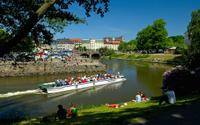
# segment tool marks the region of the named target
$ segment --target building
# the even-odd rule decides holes
[[[82,42],[81,46],[86,47],[86,49],[91,50],[97,50],[101,48],[105,47],[103,41],[104,40],[98,39],[99,40],[91,39],[83,39]]]
[[[95,51],[101,48],[107,47],[107,48],[115,50],[119,50],[118,49],[119,44],[123,42],[123,38],[121,37],[116,37],[114,38],[110,37],[106,37],[103,39],[82,39],[78,38],[64,39],[59,39],[55,41],[55,47],[53,47],[54,49],[63,50],[72,50],[77,46],[87,47],[86,48],[86,49],[91,50],[95,50]]]
[[[176,47],[169,47],[171,48],[167,48],[164,52],[166,54],[175,54],[176,50]]]
[[[54,42],[54,49],[61,50],[73,50],[75,46],[82,44],[81,43],[81,39],[79,38],[73,38],[71,39],[59,39]]]
[[[121,36],[119,37],[106,37],[102,40],[104,40],[104,44],[111,44],[116,45],[114,44],[118,45],[123,42],[123,37]]]

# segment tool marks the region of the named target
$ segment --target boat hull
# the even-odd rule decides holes
[[[109,79],[103,80],[92,82],[82,84],[74,85],[67,85],[56,87],[45,88],[41,89],[44,93],[50,94],[63,92],[72,90],[76,90],[81,89],[93,87],[97,86],[106,85],[117,83],[126,81],[126,79],[124,78],[117,78],[115,79]],[[50,82],[52,83],[45,83],[45,85],[48,85],[55,84],[55,82]]]

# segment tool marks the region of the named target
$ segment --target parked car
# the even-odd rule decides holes
[[[63,57],[59,54],[52,54],[51,57],[53,59],[58,59],[63,60]]]
[[[26,62],[30,61],[34,61],[35,59],[35,58],[34,54],[30,53],[22,53],[18,55],[17,55],[15,59],[15,61]]]

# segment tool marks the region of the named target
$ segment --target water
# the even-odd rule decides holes
[[[14,77],[0,78],[0,118],[14,118],[18,116],[42,116],[50,114],[56,112],[58,104],[62,104],[67,108],[71,102],[81,106],[110,103],[117,103],[127,101],[129,101],[133,99],[137,91],[143,90],[147,96],[157,96],[161,94],[160,88],[162,83],[162,76],[163,72],[173,67],[172,66],[161,64],[144,63],[131,61],[117,60],[108,60],[103,62],[107,64],[107,71],[113,73],[117,73],[118,71],[124,75],[128,79],[124,83],[114,84],[115,85],[102,86],[83,90],[75,91],[68,92],[56,95],[50,95],[38,94],[37,89],[38,85],[45,82],[50,82],[56,79],[63,79],[70,75],[72,76],[77,75],[76,73],[68,74],[63,74],[42,76],[26,77]],[[83,74],[78,74],[80,75],[85,75]]]

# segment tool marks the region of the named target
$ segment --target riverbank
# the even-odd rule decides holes
[[[137,61],[148,62],[156,63],[171,64],[181,64],[183,63],[183,59],[182,55],[168,54],[135,54],[137,53],[131,54],[127,54],[123,53],[117,54],[117,53],[112,55],[108,58],[114,59],[118,59],[129,60]]]
[[[59,60],[47,61],[28,62],[16,62],[16,63],[12,61],[5,62],[1,62],[0,65],[0,69],[1,69],[0,73],[0,77],[23,76],[29,76],[46,75],[51,74],[70,73],[78,73],[85,72],[83,73],[97,72],[101,72],[106,70],[106,66],[98,61],[99,60],[82,59],[76,60],[79,60],[74,63],[70,63]]]
[[[126,102],[127,104],[126,106],[118,108],[110,108],[104,105],[85,107],[81,108],[80,106],[79,109],[79,117],[76,119],[68,119],[61,121],[56,121],[53,119],[55,118],[50,116],[46,117],[46,121],[41,122],[41,118],[34,118],[26,120],[16,123],[15,124],[25,125],[32,124],[42,124],[40,125],[47,124],[63,124],[84,125],[101,124],[112,125],[110,124],[117,125],[131,125],[138,124],[136,125],[143,124],[148,125],[173,124],[190,125],[200,122],[200,120],[198,117],[200,114],[200,107],[199,109],[200,103],[200,97],[197,95],[194,96],[190,96],[179,98],[177,99],[177,103],[174,105],[165,105],[159,106],[158,103],[158,98],[152,98],[151,101],[147,102],[138,103],[132,102]]]

